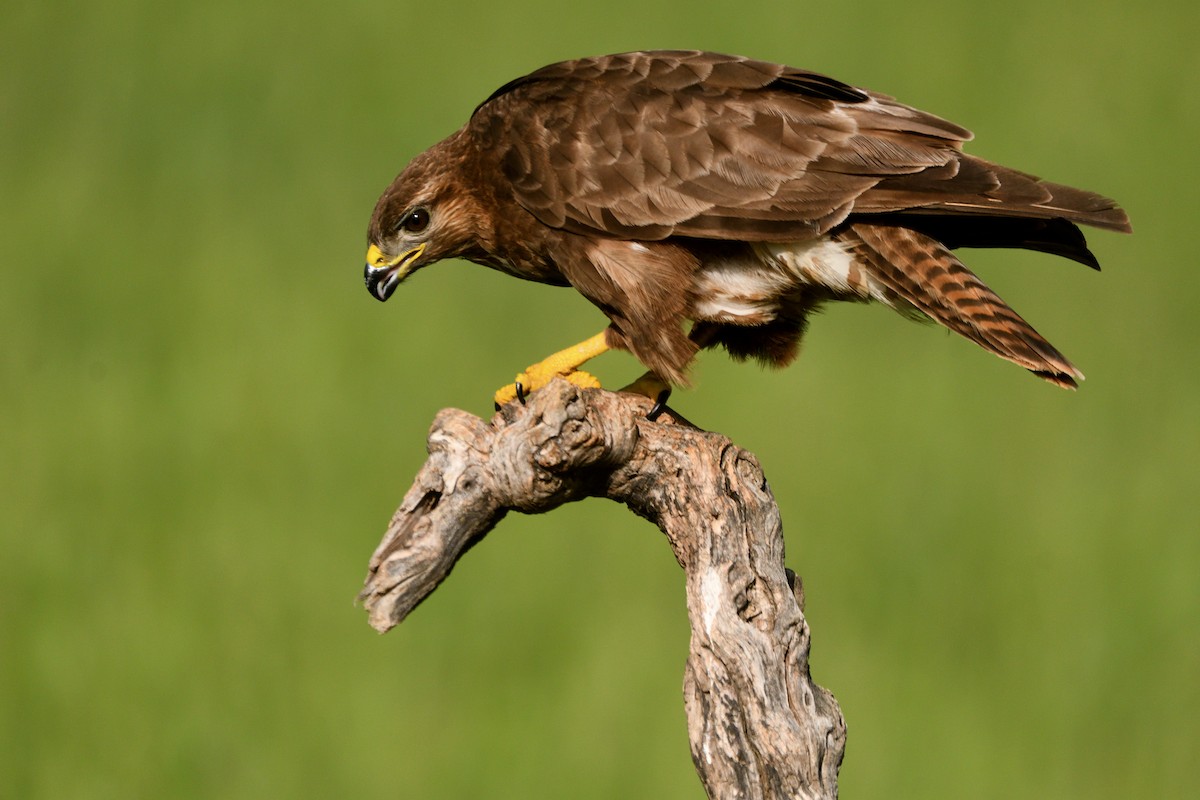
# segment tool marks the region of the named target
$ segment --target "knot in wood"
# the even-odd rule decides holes
[[[743,487],[750,490],[760,501],[773,502],[763,470],[757,458],[751,453],[729,442],[723,450],[721,459],[727,479],[730,483],[730,489],[734,492]]]
[[[493,477],[497,493],[503,505],[528,513],[547,511],[567,502],[602,492],[597,489],[614,469],[632,458],[638,437],[632,409],[614,415],[607,401],[609,394],[580,388],[558,379],[535,395],[525,407],[506,407],[502,422],[491,448]]]

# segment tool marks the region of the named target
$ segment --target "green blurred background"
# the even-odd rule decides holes
[[[476,103],[505,80],[560,58],[651,47],[699,47],[786,61],[894,95],[976,130],[972,153],[1117,197],[1132,214],[1137,235],[1093,234],[1103,274],[1040,254],[971,252],[967,260],[1090,376],[1079,393],[1061,392],[955,338],[874,307],[834,307],[815,323],[799,365],[776,374],[707,354],[677,408],[759,454],[783,509],[790,563],[807,581],[815,678],[838,696],[850,726],[842,779],[844,797],[1190,797],[1200,781],[1200,460],[1195,181],[1200,172],[1200,13],[1193,2],[777,2],[435,3],[393,2],[11,2],[0,20],[0,537],[0,796],[19,798],[701,797],[689,758],[680,688],[688,634],[681,574],[658,531],[615,505],[593,500],[538,518],[510,516],[407,623],[381,639],[352,602],[372,550],[421,461],[428,422],[445,405],[490,414],[490,392],[531,360],[596,331],[603,319],[578,296],[455,262],[424,271],[383,307],[361,285],[365,225],[377,195],[411,156],[459,126]],[[640,372],[630,357],[613,353],[594,366],[617,386]]]

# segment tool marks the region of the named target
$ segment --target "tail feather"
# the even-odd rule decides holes
[[[1084,375],[1055,348],[955,257],[945,245],[918,231],[904,227],[855,223],[842,231],[838,237],[859,255],[875,279],[897,298],[911,305],[932,319],[997,355],[1021,366],[1047,381],[1066,388],[1075,388]]]

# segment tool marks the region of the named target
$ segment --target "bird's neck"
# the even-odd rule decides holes
[[[466,140],[469,135],[468,131],[460,131],[439,144],[456,159],[458,175],[455,184],[464,193],[457,198],[459,206],[455,213],[469,227],[471,235],[458,256],[518,277],[550,284],[565,285],[566,281],[559,269],[546,254],[552,251],[548,238],[569,235],[541,224],[527,210],[517,203],[508,184],[495,178],[501,172],[489,149],[478,144],[471,146]]]

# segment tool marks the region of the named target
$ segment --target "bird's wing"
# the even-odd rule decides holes
[[[478,108],[468,127],[489,157],[497,159],[520,204],[546,225],[578,232],[654,240],[674,235],[745,240],[804,239],[830,231],[851,213],[924,212],[997,216],[1056,217],[1121,229],[1125,215],[1107,198],[1045,182],[962,154],[961,145],[971,132],[945,120],[818,74],[769,63],[709,53],[673,51],[625,54],[556,64],[503,86]]]

